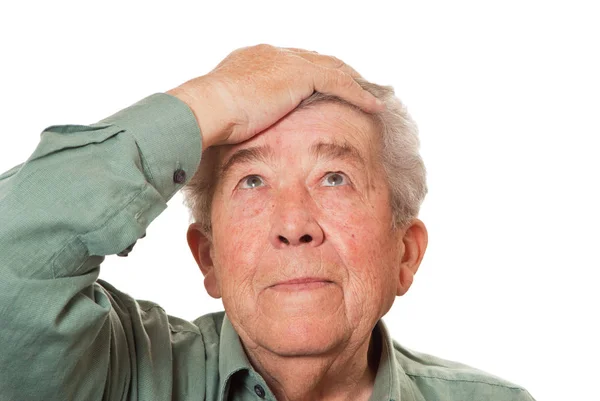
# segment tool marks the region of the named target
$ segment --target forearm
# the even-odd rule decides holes
[[[178,100],[166,94],[158,94],[92,126],[56,126],[45,130],[35,151],[25,163],[0,176],[0,333],[0,394],[18,394],[20,398],[28,399],[24,394],[40,395],[39,388],[44,388],[48,397],[61,392],[76,394],[78,399],[96,388],[85,388],[77,378],[77,366],[89,360],[85,375],[98,376],[96,381],[85,380],[86,385],[103,388],[112,347],[126,347],[124,328],[114,327],[119,317],[113,306],[111,297],[96,282],[100,265],[106,255],[119,253],[142,236],[148,226],[166,207],[166,202],[196,172],[201,152],[201,141],[197,123],[190,110]],[[182,172],[174,182],[175,171],[184,171],[187,177],[181,182]]]

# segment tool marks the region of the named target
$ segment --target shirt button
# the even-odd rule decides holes
[[[257,385],[254,386],[254,390],[257,396],[261,398],[264,398],[265,396],[265,391],[262,386],[257,384]]]
[[[186,174],[184,170],[182,169],[177,169],[174,173],[173,177],[173,181],[177,184],[181,184],[185,182],[186,178]]]

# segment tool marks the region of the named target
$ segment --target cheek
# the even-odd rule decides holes
[[[324,191],[315,198],[319,206],[320,214],[319,219],[331,238],[343,238],[344,242],[347,246],[347,251],[354,253],[359,253],[374,249],[364,246],[370,243],[375,243],[379,241],[385,226],[381,224],[381,217],[377,215],[376,207],[369,202],[369,200],[350,189],[329,192]]]
[[[263,215],[269,204],[270,196],[272,191],[268,188],[257,188],[259,189],[240,190],[228,201],[227,210],[230,218],[233,224],[244,224],[247,222],[251,222]]]
[[[213,206],[213,210],[218,209],[218,213],[213,213],[213,225],[217,226],[220,231],[231,239],[235,239],[235,242],[244,242],[246,236],[252,237],[257,232],[264,228],[264,223],[261,218],[264,220],[265,210],[268,204],[268,189],[254,189],[252,190],[240,190],[228,198],[221,196],[217,199],[218,204]]]
[[[378,196],[374,197],[378,204],[360,196],[344,196],[340,193],[320,197],[319,202],[322,213],[320,219],[326,235],[348,268],[349,281],[356,287],[357,292],[366,290],[375,291],[389,285],[395,286],[394,278],[397,261],[397,245],[390,231],[391,221],[392,216],[386,201]]]
[[[248,196],[230,198],[225,202],[222,197],[214,198],[218,204],[213,204],[213,211],[212,220],[215,251],[214,263],[218,266],[222,276],[227,276],[226,281],[242,281],[248,279],[253,274],[254,268],[264,249],[265,241],[260,238],[266,238],[265,232],[268,228],[265,210],[266,201],[264,196],[256,196],[259,194],[245,194]]]

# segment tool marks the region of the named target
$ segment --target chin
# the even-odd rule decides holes
[[[320,355],[332,351],[343,343],[348,340],[350,334],[344,332],[339,325],[334,324],[330,319],[325,320],[315,319],[302,319],[295,318],[291,319],[283,319],[278,322],[268,324],[269,330],[261,330],[256,339],[258,345],[282,356],[299,356]]]

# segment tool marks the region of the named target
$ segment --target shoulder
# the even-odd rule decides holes
[[[457,400],[466,401],[470,400],[505,401],[534,401],[532,397],[523,387],[486,372],[461,363],[410,350],[393,341],[395,358],[407,380],[411,383],[413,388],[421,394],[425,400]]]
[[[193,337],[196,340],[201,340],[207,348],[214,349],[220,342],[221,327],[223,323],[225,311],[206,314],[201,316],[192,321],[185,320],[174,316],[168,315],[168,323],[173,339]]]
[[[176,349],[202,346],[214,350],[219,343],[221,327],[225,315],[224,311],[206,314],[192,321],[170,315],[159,305],[151,301],[135,299],[129,295],[120,291],[104,280],[98,279],[98,283],[109,297],[112,307],[119,317],[124,328],[133,331],[133,341],[152,339],[152,343],[160,343],[162,348],[170,342],[171,348]]]

